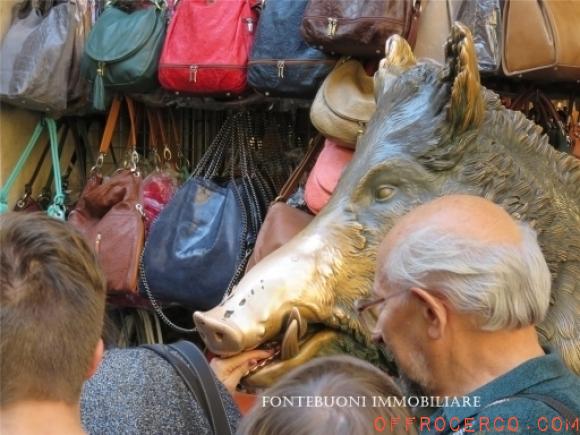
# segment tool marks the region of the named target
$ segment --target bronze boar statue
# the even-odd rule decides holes
[[[354,354],[388,368],[389,362],[382,348],[371,343],[369,333],[357,320],[353,302],[371,291],[378,245],[398,218],[419,205],[439,196],[455,193],[479,195],[498,203],[516,218],[530,222],[538,232],[541,246],[553,276],[552,301],[547,318],[538,329],[542,341],[557,348],[570,368],[580,375],[580,162],[574,158],[554,150],[539,127],[519,113],[503,108],[498,95],[481,86],[473,42],[467,28],[455,23],[445,49],[447,64],[417,63],[407,42],[398,36],[387,40],[386,55],[375,77],[376,111],[330,201],[320,214],[292,241],[263,260],[244,277],[226,300],[210,311],[194,313],[194,319],[202,338],[212,352],[225,356],[260,347],[276,346],[277,353],[244,379],[244,384],[251,387],[266,387],[290,369],[314,357],[339,352]]]

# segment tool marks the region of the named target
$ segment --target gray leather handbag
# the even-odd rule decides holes
[[[3,101],[30,109],[46,112],[58,113],[66,110],[71,81],[78,85],[78,81],[73,77],[75,69],[73,62],[76,36],[83,20],[81,6],[86,6],[86,0],[70,1],[55,4],[51,1],[45,2],[35,0],[25,3],[16,16],[4,39],[0,48],[0,97]]]

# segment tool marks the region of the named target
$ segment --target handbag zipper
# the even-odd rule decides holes
[[[343,17],[339,18],[335,17],[317,16],[305,16],[304,19],[322,19],[327,21],[327,37],[335,37],[337,29],[340,22],[345,22],[363,20],[376,20],[389,22],[397,24],[404,24],[404,21],[390,18],[386,17],[363,17],[349,18]]]
[[[328,22],[327,32],[328,36],[332,37],[334,36],[336,32],[336,28],[338,23],[337,19],[332,17],[328,17],[330,18],[327,18]]]
[[[103,77],[105,72],[105,62],[99,61],[97,63],[97,67],[96,72],[99,76]]]
[[[254,24],[256,20],[254,18],[248,17],[250,18],[245,18],[242,20],[246,23],[248,30],[249,33],[253,33],[254,31]]]
[[[277,74],[278,78],[284,78],[284,72],[287,65],[298,64],[310,64],[314,65],[319,64],[325,64],[332,65],[337,62],[334,60],[296,60],[292,59],[288,60],[277,60],[273,59],[271,60],[257,60],[249,61],[248,65],[260,65],[269,64],[276,65],[277,69]]]
[[[217,65],[207,64],[202,65],[190,64],[161,64],[160,67],[164,68],[189,69],[189,81],[195,83],[197,82],[198,71],[202,69],[215,69],[219,68],[228,69],[247,69],[247,66],[231,65],[215,64]]]

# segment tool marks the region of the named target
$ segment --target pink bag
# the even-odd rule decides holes
[[[165,132],[163,118],[159,110],[147,109],[147,116],[149,125],[150,139],[150,148],[155,153],[156,159],[156,169],[148,175],[143,181],[143,209],[146,217],[145,224],[146,235],[151,226],[161,211],[171,199],[177,190],[178,186],[177,174],[171,167],[171,152],[168,146],[168,141]],[[161,145],[164,148],[162,153],[164,161],[161,159],[159,151]]]
[[[145,178],[143,182],[143,206],[146,219],[145,224],[147,232],[161,211],[174,195],[178,187],[176,179],[169,173],[162,171],[154,171]]]
[[[334,190],[344,170],[353,157],[354,150],[340,146],[328,139],[325,139],[324,147],[310,173],[306,183],[304,196],[307,206],[314,214],[318,214],[328,201]]]

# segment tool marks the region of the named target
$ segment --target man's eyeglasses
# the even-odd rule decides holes
[[[381,309],[386,301],[407,291],[406,289],[389,295],[385,297],[373,298],[360,298],[355,301],[355,306],[359,319],[365,328],[371,333],[376,332],[377,323],[381,310]]]

